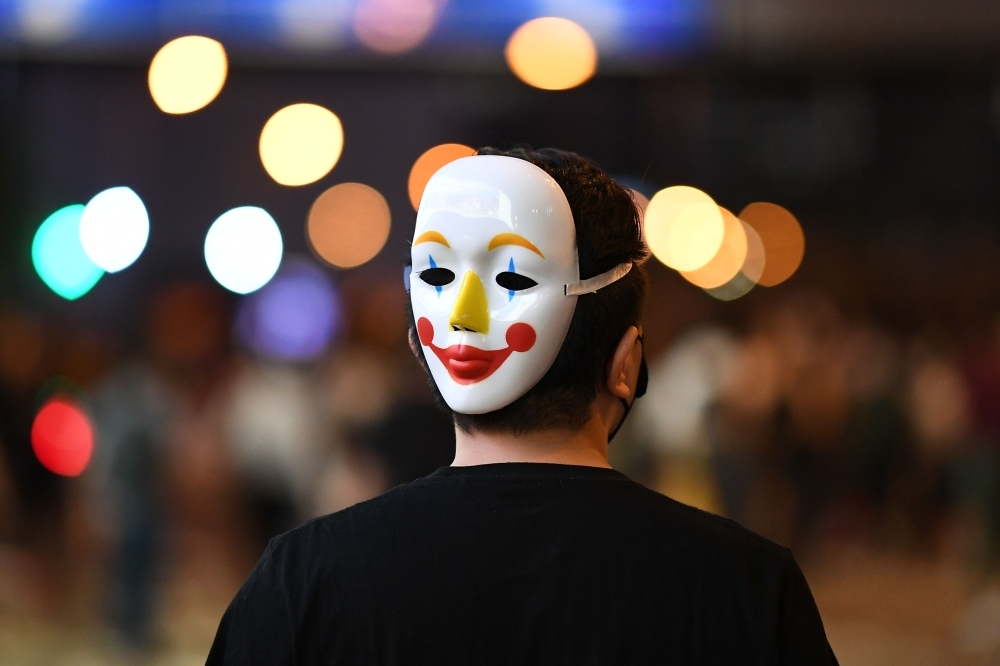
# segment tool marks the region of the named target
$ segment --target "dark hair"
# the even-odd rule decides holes
[[[539,382],[520,398],[501,409],[483,414],[459,414],[449,409],[429,372],[416,332],[411,307],[409,311],[411,343],[425,372],[437,405],[452,417],[457,427],[464,431],[503,432],[517,435],[539,430],[557,428],[579,430],[589,420],[591,407],[603,382],[608,363],[625,331],[639,322],[647,285],[645,270],[640,264],[648,254],[642,238],[639,213],[629,190],[616,182],[592,162],[574,153],[550,148],[535,150],[525,147],[503,150],[486,147],[476,151],[480,155],[498,155],[523,159],[546,171],[559,185],[565,194],[574,218],[581,279],[591,278],[628,261],[635,264],[625,277],[595,293],[579,296],[566,338],[552,366]]]

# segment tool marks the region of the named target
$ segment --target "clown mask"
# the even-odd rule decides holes
[[[632,265],[626,264],[591,280],[580,283],[574,221],[567,199],[558,184],[543,170],[526,161],[504,156],[474,156],[455,160],[438,171],[428,182],[418,211],[412,247],[411,301],[420,344],[435,382],[447,404],[457,413],[478,414],[498,410],[522,396],[542,378],[555,360],[569,328],[578,294],[593,291],[623,276]]]

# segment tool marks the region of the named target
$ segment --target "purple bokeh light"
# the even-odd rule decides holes
[[[339,331],[343,321],[342,304],[333,283],[324,270],[310,261],[300,257],[288,257],[272,280],[261,289],[245,297],[240,305],[236,321],[236,335],[242,343],[263,357],[293,361],[308,361],[322,354]]]

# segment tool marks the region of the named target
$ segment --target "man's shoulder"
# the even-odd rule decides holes
[[[272,539],[267,550],[274,559],[286,559],[301,554],[316,556],[323,554],[332,556],[391,530],[393,524],[397,523],[399,511],[405,511],[410,503],[414,487],[412,483],[398,486],[378,496],[332,513],[314,518],[291,530]]]
[[[693,546],[702,546],[711,552],[734,555],[749,555],[783,562],[792,556],[789,549],[762,536],[731,519],[681,502],[643,486],[639,486],[647,511],[643,514],[647,528],[659,528],[668,533],[670,540],[687,541]]]
[[[377,497],[314,519],[272,540],[271,551],[297,560],[296,554],[323,559],[378,552],[398,543],[399,532],[421,531],[434,521],[447,520],[448,509],[454,502],[447,489],[451,485],[431,476],[396,487]],[[633,532],[649,542],[692,552],[711,553],[713,558],[751,560],[782,564],[791,557],[787,549],[761,536],[730,519],[684,504],[623,477],[617,492],[609,493],[606,520],[616,531]]]

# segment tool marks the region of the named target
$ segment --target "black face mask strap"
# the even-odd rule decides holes
[[[635,401],[645,395],[648,385],[648,369],[645,357],[643,340],[643,336],[641,335],[636,338],[643,345],[641,355],[639,374],[636,385],[635,394],[631,403],[624,398],[619,397],[624,409],[623,417],[609,435],[608,441],[611,442],[622,426],[628,416]]]

